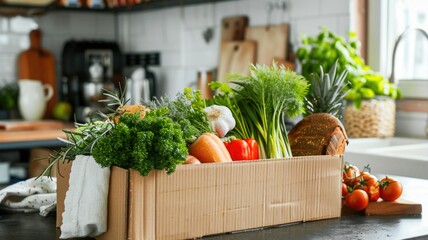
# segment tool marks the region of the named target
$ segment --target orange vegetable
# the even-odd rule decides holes
[[[195,157],[191,155],[188,155],[186,158],[184,163],[182,164],[201,164],[201,162]]]
[[[189,148],[189,154],[195,157],[202,163],[225,162],[231,162],[232,160],[230,155],[220,138],[215,135],[211,133],[203,133]]]
[[[118,110],[117,114],[119,114],[114,117],[114,122],[117,124],[119,121],[120,116],[127,114],[133,114],[139,112],[140,114],[140,118],[143,119],[145,115],[146,112],[150,110],[149,109],[142,105],[126,105],[118,108]]]

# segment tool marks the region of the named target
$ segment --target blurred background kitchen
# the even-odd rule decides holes
[[[55,138],[70,121],[88,121],[88,114],[106,107],[98,103],[102,88],[118,91],[120,86],[127,86],[126,96],[134,103],[142,99],[151,99],[155,96],[173,96],[186,87],[200,88],[207,98],[211,93],[206,88],[206,82],[217,80],[227,71],[243,71],[251,63],[264,63],[259,57],[264,54],[299,72],[300,66],[294,54],[301,44],[301,35],[314,36],[320,32],[321,27],[326,27],[336,34],[347,38],[349,31],[356,31],[360,44],[361,55],[372,68],[386,77],[391,76],[393,51],[397,38],[409,27],[428,30],[428,3],[423,0],[380,0],[376,1],[358,0],[196,0],[109,0],[105,1],[47,0],[0,0],[0,113],[2,125],[0,131],[0,184],[39,174],[44,165],[27,160],[47,156],[51,150],[61,145]],[[394,79],[403,90],[403,98],[398,100],[394,136],[427,137],[428,106],[428,35],[410,30],[396,49]],[[21,103],[23,96],[17,96],[17,90],[29,89],[25,96],[35,96],[38,88],[40,96],[34,100],[26,99],[31,102],[43,102],[42,111]],[[279,31],[279,35],[267,35],[267,44],[281,42],[272,49],[260,52],[251,47],[251,40],[261,47],[266,39],[264,30]],[[24,79],[40,81],[40,85],[26,86]],[[6,99],[16,99],[15,103],[6,104]],[[235,41],[227,48],[221,43]],[[238,50],[240,55],[232,56]],[[49,97],[49,87],[53,92]],[[240,66],[234,65],[237,60]]]

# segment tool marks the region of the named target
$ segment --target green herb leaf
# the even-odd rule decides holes
[[[120,117],[120,121],[115,128],[111,130],[109,134],[101,137],[93,149],[92,154],[96,161],[102,166],[106,167],[114,165],[124,168],[131,168],[139,171],[141,175],[145,176],[154,169],[165,170],[169,174],[175,171],[176,165],[183,163],[188,153],[187,148],[180,125],[168,117],[169,111],[165,106],[146,113],[145,117],[141,119],[139,113],[133,114],[128,114]]]
[[[259,145],[262,157],[271,158],[279,158],[292,156],[289,146],[286,130],[283,121],[287,115],[289,117],[294,117],[300,114],[304,111],[304,98],[308,90],[308,85],[304,77],[296,74],[296,73],[279,66],[274,62],[272,66],[252,65],[250,69],[251,71],[249,76],[231,75],[231,85],[236,86],[233,90],[233,93],[227,92],[221,92],[207,103],[212,104],[224,105],[230,108],[237,123],[235,127],[230,133],[238,138],[245,139],[250,137],[255,138]]]
[[[302,37],[301,41],[302,45],[297,50],[296,56],[302,65],[302,76],[309,77],[311,73],[319,73],[319,65],[326,69],[330,69],[338,59],[338,72],[342,72],[346,69],[348,71],[347,80],[350,84],[348,88],[355,90],[348,93],[347,99],[356,100],[355,92],[360,92],[360,97],[367,98],[372,98],[376,96],[388,96],[394,99],[399,98],[401,94],[396,87],[392,87],[388,80],[379,74],[371,70],[370,66],[366,65],[364,60],[359,53],[359,48],[360,44],[357,39],[355,32],[350,32],[347,40],[327,30],[324,26],[314,41],[312,37]],[[365,93],[361,93],[362,88],[370,89],[374,94],[366,90],[362,90]],[[355,102],[355,106],[359,106],[359,102]]]

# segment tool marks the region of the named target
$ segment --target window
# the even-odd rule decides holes
[[[369,1],[369,51],[368,62],[373,68],[378,70],[386,76],[390,76],[393,69],[395,82],[398,82],[399,87],[403,92],[404,97],[415,98],[428,98],[428,34],[428,2],[425,0],[381,0],[379,1]],[[396,44],[397,46],[394,68],[392,67],[393,49]],[[425,33],[415,30],[415,28],[423,29]],[[398,43],[396,42],[400,35],[402,35]]]
[[[393,36],[398,36],[404,33],[397,47],[395,67],[395,77],[400,80],[409,79],[428,79],[428,35],[425,35],[419,31],[414,30],[414,28],[419,28],[425,31],[425,33],[428,32],[428,2],[425,0],[397,0],[393,1],[389,1],[391,12],[388,17],[391,19],[388,23],[388,27],[392,33]]]

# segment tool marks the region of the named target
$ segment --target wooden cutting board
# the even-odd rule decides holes
[[[225,41],[221,43],[220,49],[220,53],[218,70],[217,75],[218,81],[223,82],[229,82],[225,77],[228,73],[237,73],[243,75],[249,74],[250,70],[250,64],[255,62],[257,44],[253,41]]]
[[[54,91],[53,97],[48,101],[46,110],[44,118],[51,118],[52,114],[52,110],[57,101],[57,96],[55,74],[55,60],[52,54],[47,50],[42,48],[41,43],[42,42],[40,30],[34,30],[30,32],[30,48],[21,53],[18,58],[18,75],[19,79],[26,79],[37,80],[42,82],[42,84],[50,84]]]
[[[289,28],[288,24],[279,24],[281,25],[262,26],[248,27],[246,29],[245,40],[252,40],[257,42],[257,57],[256,62],[260,64],[271,65],[274,58],[287,59],[288,46],[289,36],[288,30]]]
[[[247,28],[249,21],[247,16],[236,16],[234,17],[227,17],[222,19],[221,28],[221,41],[240,41],[244,40],[246,28]]]
[[[197,73],[197,86],[200,91],[201,95],[202,98],[207,99],[211,99],[213,96],[213,91],[210,89],[209,84],[213,81],[214,75],[214,71],[202,71]]]
[[[381,201],[375,202],[370,202],[369,204],[363,212],[367,216],[376,216],[399,215],[417,215],[422,213],[422,204],[410,201],[403,199],[399,199],[392,202]],[[343,205],[341,214],[342,216],[353,215],[357,213],[350,209]]]
[[[29,130],[50,129],[62,129],[64,125],[63,126],[63,122],[55,120],[51,120],[31,121],[17,121],[14,120],[10,121],[0,121],[0,130],[12,131]]]
[[[412,215],[421,214],[422,212],[422,205],[419,203],[417,203],[410,201],[402,199],[398,199],[398,200],[391,202],[382,201],[376,202],[370,202],[368,206],[366,208],[364,212],[366,216],[373,215]]]

